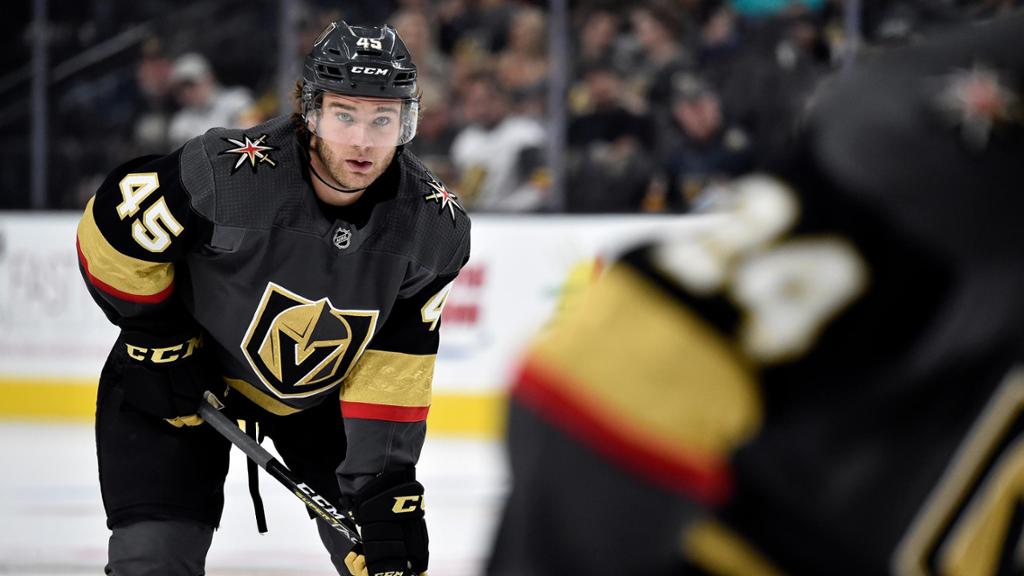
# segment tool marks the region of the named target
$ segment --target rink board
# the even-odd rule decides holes
[[[556,311],[568,308],[601,271],[603,265],[623,249],[653,236],[689,237],[713,224],[711,217],[630,216],[569,217],[473,215],[471,260],[457,281],[442,316],[441,346],[438,355],[429,425],[430,433],[493,437],[501,431],[505,388],[513,377],[523,349],[533,335],[544,329]],[[0,418],[82,420],[92,419],[96,379],[116,332],[89,297],[79,275],[75,245],[76,213],[39,214],[0,212]]]

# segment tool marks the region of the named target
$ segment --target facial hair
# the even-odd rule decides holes
[[[361,178],[349,178],[345,170],[345,160],[337,156],[332,148],[322,138],[315,138],[315,149],[323,165],[330,177],[346,191],[355,192],[363,190],[373,183],[388,167],[394,156],[394,151],[387,157],[379,161],[374,160],[374,171]]]

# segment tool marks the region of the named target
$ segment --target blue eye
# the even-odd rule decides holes
[[[391,119],[386,116],[382,116],[376,118],[373,122],[374,126],[379,127],[383,127],[388,125],[391,123]]]
[[[341,121],[346,123],[350,123],[354,121],[354,118],[349,113],[345,112],[341,112],[336,115],[337,119]]]

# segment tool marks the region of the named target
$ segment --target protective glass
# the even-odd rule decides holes
[[[381,99],[325,93],[310,100],[304,113],[309,129],[318,137],[335,144],[363,147],[392,147],[408,143],[416,134],[419,112],[419,102],[414,100]]]

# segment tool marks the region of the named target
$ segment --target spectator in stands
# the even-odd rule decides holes
[[[797,120],[806,108],[808,98],[823,76],[829,72],[830,58],[829,49],[824,40],[818,16],[812,12],[804,10],[790,13],[779,20],[780,32],[770,52],[774,57],[771,65],[762,67],[762,80],[758,86],[758,92],[766,96],[755,103],[756,125],[751,125],[754,129],[757,156],[763,165],[772,165],[784,158],[795,132]]]
[[[422,92],[420,114],[416,138],[408,144],[407,148],[411,151],[443,182],[456,182],[456,177],[450,154],[457,131],[452,121],[452,114],[449,106],[450,94],[445,85],[438,82],[430,82],[424,79],[418,81]]]
[[[826,70],[830,57],[821,29],[822,17],[796,5],[785,15],[763,18],[756,21],[745,20],[724,0],[703,3],[700,12],[700,31],[698,37],[698,63],[701,76],[713,86],[719,97],[722,108],[729,111],[730,119],[748,131],[751,137],[757,166],[771,167],[783,157],[794,132],[796,120],[812,87]]]
[[[700,203],[701,195],[710,184],[746,173],[754,167],[750,138],[744,130],[727,122],[718,96],[707,82],[695,75],[683,73],[675,77],[672,116],[677,128],[675,143],[667,149],[662,162],[665,191],[665,206],[672,211],[684,211]]]
[[[726,107],[738,114],[752,107],[753,94],[759,95],[756,85],[764,69],[772,66],[770,53],[759,47],[753,47],[744,36],[738,16],[725,0],[711,0],[702,4],[698,13],[700,28],[696,38],[696,49],[697,65],[702,76],[715,85]]]
[[[509,23],[516,7],[506,0],[444,0],[439,5],[438,14],[440,22],[439,38],[442,51],[447,54],[452,54],[469,44],[491,53],[500,52],[506,46]]]
[[[579,28],[574,35],[579,40],[572,60],[574,69],[572,77],[574,84],[570,92],[570,109],[577,114],[588,112],[592,105],[585,76],[592,70],[605,68],[615,72],[620,78],[630,80],[619,84],[621,91],[617,97],[618,103],[633,112],[645,112],[649,107],[646,98],[646,76],[640,76],[639,81],[634,73],[639,62],[637,58],[637,46],[634,37],[619,32],[624,20],[619,13],[609,8],[597,8],[583,16]]]
[[[437,83],[446,81],[449,69],[449,64],[446,58],[439,50],[434,31],[435,27],[426,13],[420,9],[403,8],[394,14],[389,20],[403,39],[413,58],[417,63],[419,82],[425,81]]]
[[[468,207],[478,210],[495,211],[527,211],[539,209],[546,200],[538,181],[543,173],[543,147],[545,143],[545,130],[537,119],[511,114],[509,97],[494,77],[486,74],[480,74],[468,80],[461,98],[461,109],[466,126],[457,136],[452,147],[451,156],[458,175],[458,191]]]
[[[577,51],[574,60],[576,71],[574,79],[582,79],[584,73],[596,65],[610,65],[617,68],[622,64],[620,54],[616,47],[621,20],[616,13],[608,9],[599,8],[587,13],[583,18],[577,37],[578,41]]]
[[[506,49],[499,54],[497,61],[499,78],[504,87],[518,103],[521,111],[528,111],[542,112],[548,71],[547,36],[547,20],[543,12],[538,8],[530,6],[522,6],[516,11],[511,19]],[[528,105],[530,100],[539,100],[541,105]]]
[[[139,154],[166,153],[170,150],[168,138],[169,125],[174,106],[171,90],[172,61],[164,54],[157,39],[152,39],[143,44],[141,55],[135,67],[135,81],[139,100],[132,129],[132,138]]]
[[[692,55],[684,47],[680,41],[688,24],[680,12],[666,5],[652,2],[635,7],[631,13],[632,30],[639,45],[639,54],[640,60],[634,80],[640,83],[646,99],[655,114],[664,116],[670,106],[672,90],[670,80],[675,73],[692,69],[694,64]]]
[[[624,92],[621,79],[610,66],[595,64],[584,74],[587,110],[574,116],[569,127],[568,185],[566,189],[566,209],[570,212],[636,212],[642,210],[655,166],[650,159],[654,142],[653,126],[647,116],[629,111],[622,103]]]
[[[182,145],[189,139],[204,132],[209,128],[217,126],[230,128],[241,127],[240,117],[254,104],[250,91],[242,87],[223,88],[218,83],[206,59],[201,55],[194,53],[188,53],[175,60],[171,76],[171,80],[177,100],[182,107],[172,118],[169,129],[170,144],[175,147]]]

